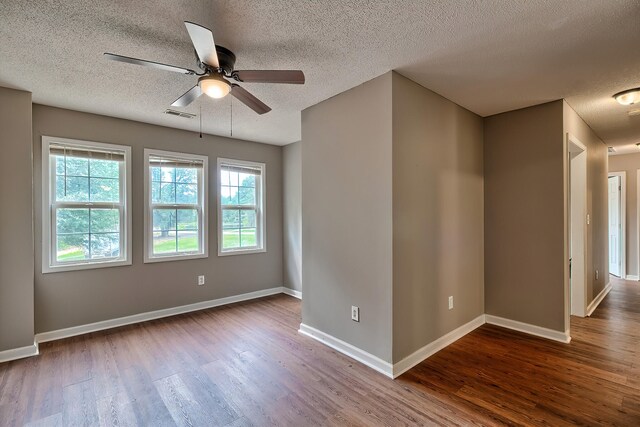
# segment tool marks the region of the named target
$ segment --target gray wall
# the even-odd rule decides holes
[[[635,154],[613,155],[608,158],[609,172],[626,172],[626,235],[625,244],[626,248],[625,252],[626,256],[626,275],[639,276],[638,255],[638,205],[637,194],[638,190],[637,183],[637,172],[640,167],[640,153]]]
[[[566,234],[566,208],[564,166],[563,100],[487,117],[484,124],[485,220],[485,313],[565,332],[565,278]]]
[[[34,279],[32,202],[33,192],[32,178],[31,113],[31,93],[3,88],[0,87],[0,158],[0,196],[1,200],[0,219],[0,351],[34,345]]]
[[[144,312],[219,298],[273,287],[282,286],[282,171],[280,147],[242,141],[207,135],[201,140],[196,133],[135,122],[37,105],[33,105],[33,138],[34,160],[35,204],[35,288],[36,332],[49,331]],[[133,266],[41,274],[41,261],[41,139],[43,135],[128,145],[132,147],[133,245]],[[205,155],[209,156],[209,258],[203,259],[143,264],[143,148],[152,148]],[[266,191],[267,253],[217,257],[216,160],[217,156],[267,163]],[[205,286],[196,286],[197,275],[206,275]]]
[[[303,284],[302,317],[303,323],[347,342],[388,362],[392,361],[392,165],[391,73],[390,72],[302,111],[302,172]],[[353,322],[350,317],[351,305],[360,306],[360,323]]]
[[[283,197],[284,201],[283,212],[283,252],[284,286],[297,291],[302,291],[302,168],[302,158],[301,141],[283,147],[282,151],[283,163]]]
[[[393,72],[393,361],[397,362],[420,348],[484,313],[483,124],[480,117],[408,79]],[[454,296],[454,310],[448,310],[448,298]]]
[[[578,138],[587,148],[587,210],[591,220],[587,228],[587,300],[589,304],[604,289],[609,280],[608,247],[608,184],[607,180],[608,172],[608,154],[606,145],[567,103],[563,101],[564,136],[569,133]],[[595,270],[599,272],[598,279],[595,279]]]

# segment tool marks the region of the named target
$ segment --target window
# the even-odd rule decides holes
[[[145,262],[152,262],[190,259],[208,257],[206,190],[208,164],[207,157],[203,156],[146,149],[145,154],[146,171],[145,176]]]
[[[131,217],[128,207],[130,203],[130,148],[125,146],[47,137],[42,137],[43,158],[43,273],[131,264],[130,239]]]
[[[219,204],[218,221],[218,255],[228,255],[261,252],[266,250],[264,230],[265,218],[264,210],[265,164],[219,158],[218,163],[218,176],[219,180],[218,193]]]

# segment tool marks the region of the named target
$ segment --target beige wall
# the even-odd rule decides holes
[[[207,135],[201,140],[196,133],[73,111],[33,105],[33,136],[34,160],[35,206],[35,286],[36,332],[50,331],[128,315],[209,300],[273,287],[282,286],[282,156],[280,147],[242,141]],[[43,135],[128,145],[132,147],[133,266],[41,274],[41,262],[42,216],[41,209],[41,139]],[[205,155],[209,156],[209,258],[203,259],[143,264],[143,151],[144,147]],[[217,257],[216,210],[216,160],[217,156],[267,163],[266,213],[267,253]],[[206,275],[205,286],[196,286],[197,275]]]
[[[379,77],[302,111],[302,176],[303,282],[302,319],[303,323],[347,342],[388,362],[392,360],[391,342],[392,338],[392,185],[391,72]],[[359,306],[361,321],[357,323],[351,320],[350,311],[352,305]]]
[[[564,168],[563,100],[487,117],[484,124],[485,228],[485,313],[559,331],[565,332],[565,311],[566,247],[566,208]]]
[[[637,196],[638,188],[637,184],[638,176],[637,172],[640,167],[640,153],[635,154],[613,155],[608,157],[608,172],[626,172],[626,210],[625,225],[626,229],[625,238],[626,275],[639,276],[640,272],[638,264],[638,238],[639,234],[638,229],[638,200]]]
[[[298,291],[302,290],[302,183],[302,160],[301,141],[282,147],[283,183],[283,198],[284,202],[283,211],[283,252],[284,286]]]
[[[0,351],[29,346],[34,344],[34,280],[32,199],[33,195],[32,177],[31,114],[31,93],[3,88],[0,87],[0,158],[0,246]]]
[[[590,216],[590,223],[587,227],[587,299],[588,303],[592,302],[605,287],[609,280],[608,267],[608,218],[607,147],[603,142],[567,103],[563,101],[564,136],[568,133],[577,138],[587,149],[587,212]],[[598,279],[595,279],[595,270],[599,272]]]
[[[393,77],[393,360],[397,362],[420,348],[484,313],[483,127],[482,118],[406,78],[394,72]],[[448,310],[448,296],[454,296],[454,310]]]

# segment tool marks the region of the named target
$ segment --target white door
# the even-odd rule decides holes
[[[610,176],[608,179],[609,221],[609,272],[614,275],[620,276],[620,235],[621,231],[620,222],[620,176]]]

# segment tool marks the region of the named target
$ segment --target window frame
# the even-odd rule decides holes
[[[46,136],[42,136],[42,263],[42,273],[49,273],[82,270],[122,266],[132,265],[132,243],[131,186],[131,147],[122,145],[98,142]],[[54,156],[50,156],[50,145],[56,143],[89,149],[104,150],[115,150],[124,152],[124,160],[119,167],[119,180],[121,200],[118,204],[120,212],[120,244],[121,256],[115,259],[99,260],[87,260],[61,263],[56,260],[57,249],[54,247],[57,236],[55,222],[57,209],[62,207],[75,208],[107,207],[114,206],[114,202],[55,202],[54,190],[55,174]]]
[[[265,163],[219,157],[217,160],[217,200],[218,256],[224,256],[250,254],[264,253],[267,251],[266,234],[266,165]],[[256,218],[256,238],[260,243],[257,247],[246,249],[241,248],[235,249],[223,249],[223,210],[221,192],[221,169],[223,165],[228,165],[261,169],[260,178],[256,180],[256,202],[255,206]],[[234,209],[247,209],[249,205],[232,205]]]
[[[144,151],[144,263],[153,263],[208,258],[209,254],[208,247],[208,156],[202,155],[145,148]],[[202,242],[201,252],[197,252],[173,253],[169,255],[153,255],[153,209],[155,205],[152,202],[150,156],[173,158],[179,160],[196,161],[200,161],[204,164],[198,174],[199,200],[198,209],[200,242]],[[170,206],[175,209],[193,209],[194,205],[186,204],[161,204],[164,206]]]

